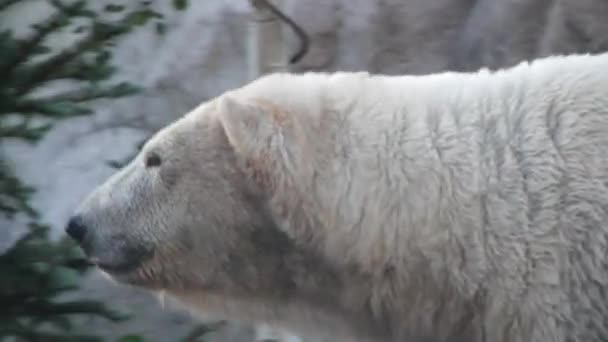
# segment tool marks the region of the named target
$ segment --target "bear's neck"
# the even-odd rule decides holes
[[[302,241],[325,258],[340,265],[355,265],[366,272],[383,274],[385,268],[400,272],[415,266],[432,270],[436,276],[457,267],[453,263],[461,259],[459,252],[464,247],[467,254],[479,252],[460,245],[479,223],[479,195],[484,186],[479,161],[484,146],[479,125],[483,120],[496,121],[500,111],[490,111],[487,118],[480,118],[478,106],[487,102],[500,107],[501,103],[489,97],[493,86],[461,76],[443,74],[425,78],[407,77],[370,77],[356,83],[348,78],[363,77],[354,73],[341,80],[330,80],[313,109],[319,111],[308,120],[298,119],[303,147],[286,154],[291,155],[290,165],[282,170],[269,170],[277,173],[270,206],[278,226],[296,241]],[[304,113],[304,103],[294,106]],[[347,83],[357,84],[359,88],[347,87]],[[344,88],[350,89],[352,93],[345,95]]]
[[[421,334],[441,325],[452,326],[472,325],[475,317],[443,317],[443,312],[470,312],[468,308],[479,294],[488,266],[483,235],[493,229],[484,217],[484,211],[495,209],[483,199],[490,186],[488,178],[499,171],[487,169],[493,157],[500,158],[505,142],[513,138],[508,122],[524,114],[530,99],[522,98],[518,112],[505,113],[510,107],[505,101],[514,87],[507,79],[489,84],[482,80],[447,74],[435,76],[443,80],[404,78],[377,79],[348,97],[328,86],[321,109],[313,121],[299,120],[307,133],[306,150],[314,152],[300,159],[291,160],[293,174],[283,174],[270,202],[276,222],[295,241],[299,241],[340,269],[351,269],[360,281],[367,279],[373,287],[360,292],[373,316],[390,321],[399,316],[406,327],[420,327]],[[420,307],[429,308],[433,322],[420,321]]]
[[[501,166],[516,162],[510,142],[522,141],[523,130],[516,125],[524,121],[526,113],[543,111],[533,97],[534,90],[513,74],[489,77],[444,74],[418,79],[414,77],[378,78],[357,83],[360,90],[341,85],[352,93],[345,95],[338,84],[325,86],[310,120],[298,119],[300,138],[306,145],[297,149],[308,154],[287,151],[291,164],[277,175],[270,204],[272,214],[281,230],[337,269],[351,270],[353,281],[371,285],[353,290],[362,303],[342,308],[347,312],[363,308],[378,322],[385,318],[391,335],[399,336],[398,326],[419,327],[421,336],[434,329],[455,333],[448,327],[463,327],[463,332],[473,328],[476,317],[447,317],[444,313],[454,312],[469,313],[471,305],[484,296],[484,282],[490,267],[486,248],[500,250],[508,241],[500,240],[501,228],[514,229],[488,217],[499,217],[515,209],[517,201],[506,201],[496,191],[497,185],[507,189],[524,189],[526,180],[519,173],[518,165],[508,168]],[[305,111],[306,104],[295,105],[297,114]],[[530,95],[512,93],[525,86]],[[517,96],[517,107],[507,102]],[[352,294],[343,289],[339,296],[345,297]],[[420,308],[427,310],[425,315],[420,315]]]
[[[256,264],[256,280],[252,282],[251,279],[233,280],[237,287],[193,288],[189,290],[170,291],[172,295],[195,312],[207,317],[211,314],[215,318],[236,320],[256,324],[262,323],[279,326],[297,335],[346,338],[351,341],[385,341],[389,339],[390,330],[386,320],[375,320],[369,306],[370,290],[368,279],[351,270],[338,271],[313,253],[286,242],[281,251],[267,251],[263,260],[257,255],[251,255],[251,262]],[[262,248],[269,246],[256,246]]]

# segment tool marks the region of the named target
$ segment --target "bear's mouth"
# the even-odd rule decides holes
[[[117,263],[119,264],[113,263],[105,263],[101,261],[96,260],[92,260],[92,263],[100,269],[105,272],[118,275],[130,273],[136,270],[141,267],[142,263],[141,261],[129,262]]]
[[[99,268],[99,269],[112,275],[124,275],[135,272],[142,267],[144,263],[153,257],[154,253],[154,248],[150,248],[150,246],[138,245],[137,247],[125,248],[119,249],[119,253],[116,252],[108,254],[102,253],[102,255],[93,255],[89,257],[90,262]]]
[[[149,275],[143,262],[136,262],[117,264],[111,264],[100,262],[95,263],[95,265],[99,270],[117,282],[147,288],[154,288],[154,282],[152,278],[148,279]]]

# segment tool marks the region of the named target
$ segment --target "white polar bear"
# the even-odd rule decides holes
[[[423,76],[383,76],[358,73],[271,75],[205,103],[154,136],[131,163],[92,193],[73,217],[67,229],[99,267],[121,281],[169,293],[193,308],[231,318],[280,325],[305,336],[311,331],[363,341],[475,341],[536,342],[597,341],[608,336],[608,54],[546,58],[497,72],[447,73]]]

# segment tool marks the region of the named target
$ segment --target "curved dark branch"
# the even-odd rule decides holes
[[[297,37],[299,42],[299,47],[297,51],[290,57],[289,62],[290,64],[294,64],[301,60],[308,51],[309,50],[310,40],[307,34],[301,27],[269,1],[267,0],[255,0],[255,4],[260,4],[265,7],[274,15],[280,20],[289,26],[294,33]]]

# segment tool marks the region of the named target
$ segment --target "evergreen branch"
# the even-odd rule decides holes
[[[81,90],[65,92],[51,97],[45,98],[43,101],[47,103],[62,102],[84,102],[102,98],[115,98],[133,94],[140,89],[128,83],[120,83],[112,86],[101,87],[94,85]]]
[[[0,1],[0,11],[1,11],[17,3],[22,0],[4,0]]]
[[[41,49],[40,44],[48,35],[69,24],[69,19],[75,15],[78,11],[82,11],[83,6],[85,5],[85,1],[79,1],[69,5],[54,6],[60,9],[59,10],[41,23],[34,25],[35,33],[30,37],[19,42],[16,48],[16,53],[0,67],[0,74],[8,74],[18,65],[29,59],[36,51]]]
[[[68,259],[63,261],[63,266],[71,268],[76,270],[80,272],[83,272],[95,265],[94,263],[89,260],[85,258],[71,258],[73,259]]]
[[[40,139],[42,135],[46,133],[53,126],[49,123],[37,126],[32,126],[28,120],[24,120],[21,122],[16,124],[10,125],[0,125],[0,139],[11,138],[23,139],[29,142],[34,142]],[[0,192],[2,192],[1,188]]]
[[[93,113],[90,108],[74,103],[68,100],[64,101],[47,101],[42,99],[40,100],[24,100],[16,103],[13,109],[16,112],[23,115],[31,114],[35,114],[48,117],[55,119],[60,119]]]
[[[16,88],[16,95],[21,96],[28,92],[41,83],[44,83],[67,64],[85,52],[93,50],[109,40],[113,39],[129,31],[128,26],[124,25],[110,24],[98,22],[93,25],[87,37],[81,40],[71,47],[43,61],[31,66],[32,71],[30,75],[26,75],[26,79],[19,84]]]
[[[16,337],[29,342],[101,342],[104,340],[98,337],[87,335],[61,334],[49,332],[39,331],[32,329],[31,325],[21,323],[13,319],[11,322],[4,322],[0,327],[0,337]]]
[[[22,268],[24,263],[32,264],[29,260],[24,261],[18,257],[25,253],[29,253],[32,248],[29,248],[34,244],[31,242],[39,239],[45,239],[47,236],[48,228],[36,225],[28,230],[27,233],[22,236],[6,251],[2,254],[0,254],[0,264],[3,268],[7,267],[16,268]],[[3,301],[8,298],[0,297]],[[5,285],[4,283],[0,283],[1,285]]]
[[[19,315],[25,315],[29,317],[40,317],[60,315],[87,314],[102,317],[110,321],[116,322],[125,320],[128,316],[118,312],[109,309],[101,302],[90,300],[81,300],[61,303],[51,302],[45,300],[23,303],[18,307],[15,308],[14,314]]]
[[[55,95],[39,99],[27,99],[19,101],[11,106],[10,111],[24,115],[31,114],[36,114],[51,117],[56,119],[77,116],[91,113],[90,108],[76,104],[102,98],[116,98],[133,94],[139,90],[139,88],[126,82],[122,82],[111,86],[101,86],[93,85],[80,90],[68,91]],[[7,136],[15,137],[16,131],[29,129],[27,123],[22,123],[7,128],[0,125],[0,138]],[[35,136],[48,128],[44,127],[41,132],[26,132],[28,136]]]
[[[5,76],[0,80],[0,139],[15,138],[33,142],[41,138],[49,129],[54,120],[89,113],[85,102],[98,99],[120,97],[134,93],[138,89],[128,83],[104,84],[97,82],[108,79],[115,74],[116,68],[111,62],[111,47],[116,38],[160,15],[149,9],[126,12],[120,20],[108,23],[97,21],[96,14],[85,6],[88,0],[47,0],[55,9],[49,17],[33,26],[32,34],[18,40],[10,29],[0,32],[0,74]],[[0,255],[0,340],[10,336],[19,341],[38,342],[97,342],[103,339],[84,334],[72,333],[72,319],[83,314],[103,317],[113,322],[128,318],[97,300],[61,301],[60,295],[73,291],[79,284],[82,275],[91,265],[74,246],[49,240],[48,227],[43,225],[30,203],[34,189],[23,183],[4,156],[0,154],[0,214],[12,220],[18,215],[26,215],[28,231]],[[48,37],[69,27],[73,17],[85,17],[88,24],[77,29],[85,28],[74,44],[55,52],[45,47]],[[34,96],[31,91],[59,79],[77,82],[79,89],[48,96]],[[0,0],[0,10],[19,2],[19,0]],[[121,6],[106,7],[106,11],[120,12]]]
[[[0,213],[3,213],[7,217],[11,217],[18,212],[24,212],[31,217],[36,217],[36,212],[28,203],[28,199],[34,190],[30,187],[24,185],[16,176],[12,171],[7,163],[0,159]]]
[[[86,6],[86,1],[84,0],[75,1],[70,4],[65,4],[59,0],[49,0],[49,3],[54,7],[60,11],[65,13],[72,17],[95,17],[96,13],[90,10]]]
[[[216,331],[222,327],[226,325],[226,321],[220,321],[210,324],[200,324],[194,327],[182,340],[182,342],[195,342],[201,337],[212,332]]]
[[[103,60],[102,56],[105,56],[104,52],[100,52],[100,55],[90,62],[88,58],[82,57],[67,64],[60,70],[47,79],[47,81],[66,79],[81,81],[99,81],[107,79],[115,73],[116,69],[114,66],[108,64],[107,61]]]

